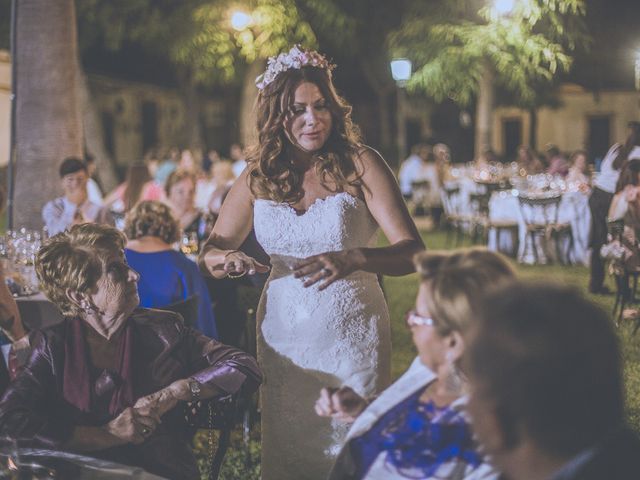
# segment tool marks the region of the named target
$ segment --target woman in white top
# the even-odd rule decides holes
[[[600,250],[607,240],[607,229],[606,222],[609,209],[620,173],[620,171],[627,161],[634,158],[640,158],[640,122],[629,122],[630,133],[624,145],[617,143],[610,148],[602,162],[600,174],[596,177],[589,201],[592,219],[590,246],[592,248],[589,289],[591,293],[608,293],[604,285],[604,262],[600,255]]]

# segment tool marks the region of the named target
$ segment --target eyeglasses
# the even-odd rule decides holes
[[[411,310],[406,313],[405,319],[407,326],[411,328],[418,326],[435,326],[435,321],[431,317],[427,317],[419,315],[415,310]]]

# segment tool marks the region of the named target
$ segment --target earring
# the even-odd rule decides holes
[[[84,300],[81,303],[81,307],[85,312],[86,313],[90,313],[91,311],[91,307],[88,301]]]
[[[450,373],[446,376],[445,381],[446,388],[451,392],[461,392],[463,388],[464,382],[462,378],[461,374],[453,358],[453,352],[447,351],[445,355],[445,359]]]

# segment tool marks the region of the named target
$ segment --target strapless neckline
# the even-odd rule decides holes
[[[308,215],[319,206],[325,204],[338,201],[343,198],[347,201],[355,203],[366,203],[358,197],[354,196],[347,192],[339,192],[339,193],[330,195],[326,197],[319,197],[312,202],[305,211],[300,211],[291,206],[290,204],[267,199],[256,199],[255,202],[265,202],[277,207],[285,209],[297,217],[304,217]]]

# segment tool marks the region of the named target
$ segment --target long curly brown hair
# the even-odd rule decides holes
[[[299,69],[290,69],[280,74],[259,93],[256,106],[257,116],[258,144],[251,149],[248,156],[249,170],[249,185],[254,197],[292,204],[303,198],[302,184],[304,173],[295,164],[290,150],[293,146],[287,137],[284,125],[292,107],[296,88],[303,82],[310,82],[318,87],[326,102],[332,117],[332,130],[323,148],[315,154],[317,160],[315,166],[324,187],[336,192],[343,191],[348,186],[360,186],[359,175],[353,158],[363,147],[358,127],[353,124],[351,117],[352,108],[336,91],[331,79],[331,74],[328,70],[310,66],[306,66]]]

